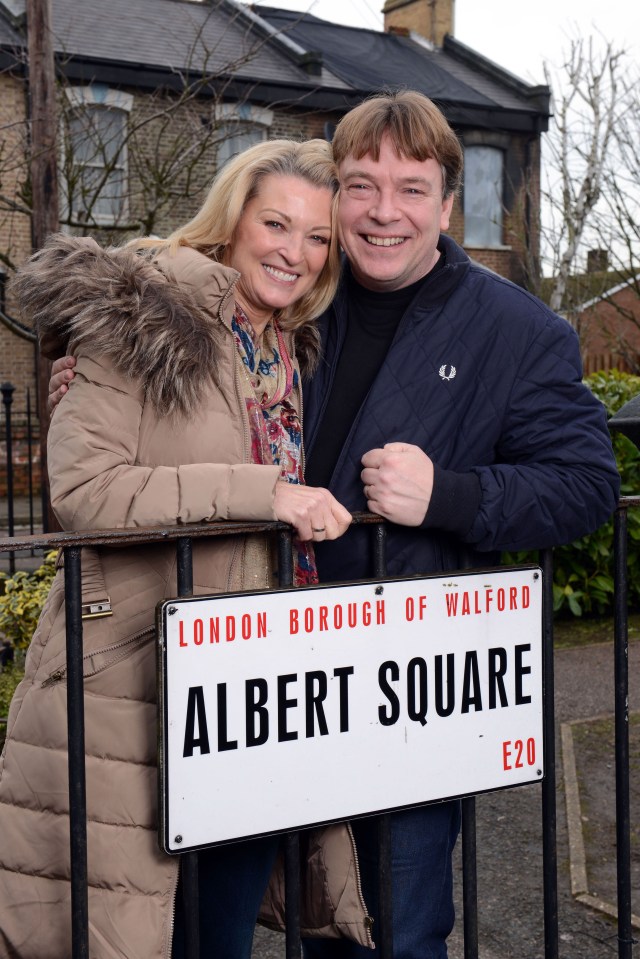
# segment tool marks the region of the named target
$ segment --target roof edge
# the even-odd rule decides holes
[[[268,39],[277,45],[286,57],[306,73],[312,76],[320,76],[322,68],[322,54],[316,50],[308,50],[286,35],[286,31],[274,27],[256,11],[254,6],[250,6],[237,0],[222,0],[222,3],[232,10],[236,15],[243,18],[262,33]]]
[[[551,98],[551,91],[548,85],[543,84],[535,85],[528,83],[450,35],[446,35],[443,41],[443,50],[456,59],[469,64],[478,69],[490,77],[509,87],[520,96],[528,100],[541,116],[547,119],[551,116],[550,102]]]
[[[26,5],[24,0],[0,0],[0,13],[4,14],[9,23],[15,28],[22,28],[26,21]]]
[[[640,273],[634,274],[633,270],[628,278],[620,280],[611,287],[583,302],[576,309],[581,312],[615,296],[619,293],[633,286],[640,284]]]
[[[307,51],[295,42],[273,27],[252,8],[238,0],[222,0],[222,4],[231,9],[238,17],[243,18],[253,25],[257,27],[265,36],[275,40],[283,46],[289,56],[298,57],[303,56]]]

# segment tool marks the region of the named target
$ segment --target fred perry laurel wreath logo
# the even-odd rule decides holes
[[[442,365],[439,370],[439,375],[443,381],[449,381],[455,378],[456,374],[456,368],[453,366],[448,367],[446,365]],[[447,369],[449,369],[449,373],[447,373]]]

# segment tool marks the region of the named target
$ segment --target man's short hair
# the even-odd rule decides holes
[[[400,155],[421,161],[431,158],[438,162],[443,171],[443,194],[445,198],[457,192],[461,183],[463,163],[463,152],[457,137],[439,108],[427,97],[415,91],[404,91],[394,93],[375,95],[349,111],[338,123],[332,143],[334,159],[338,165],[349,156],[359,159],[370,154],[377,162],[383,136],[388,134]]]

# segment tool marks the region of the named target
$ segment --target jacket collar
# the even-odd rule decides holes
[[[440,234],[438,248],[445,260],[442,268],[426,274],[421,285],[407,311],[408,314],[416,307],[427,309],[438,305],[449,297],[462,280],[470,268],[471,262],[467,254],[452,238],[445,234]],[[339,320],[346,320],[346,306],[348,281],[352,270],[345,256],[343,263],[339,286],[333,306]]]
[[[237,274],[192,250],[182,247],[174,261],[170,254],[147,255],[126,247],[104,249],[92,240],[56,234],[20,270],[14,285],[22,313],[34,322],[44,354],[56,357],[65,353],[105,358],[118,374],[141,381],[146,397],[160,415],[193,413],[207,385],[216,382],[225,333],[217,317],[233,309],[232,290]]]

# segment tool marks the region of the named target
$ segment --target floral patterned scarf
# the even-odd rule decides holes
[[[236,302],[232,325],[238,351],[247,374],[244,394],[250,425],[252,463],[280,466],[282,479],[290,483],[304,484],[302,465],[302,431],[298,414],[288,398],[298,385],[298,374],[288,353],[282,332],[275,321],[269,323],[258,341],[248,318]],[[312,545],[294,538],[294,582],[296,586],[313,584],[318,582]]]

